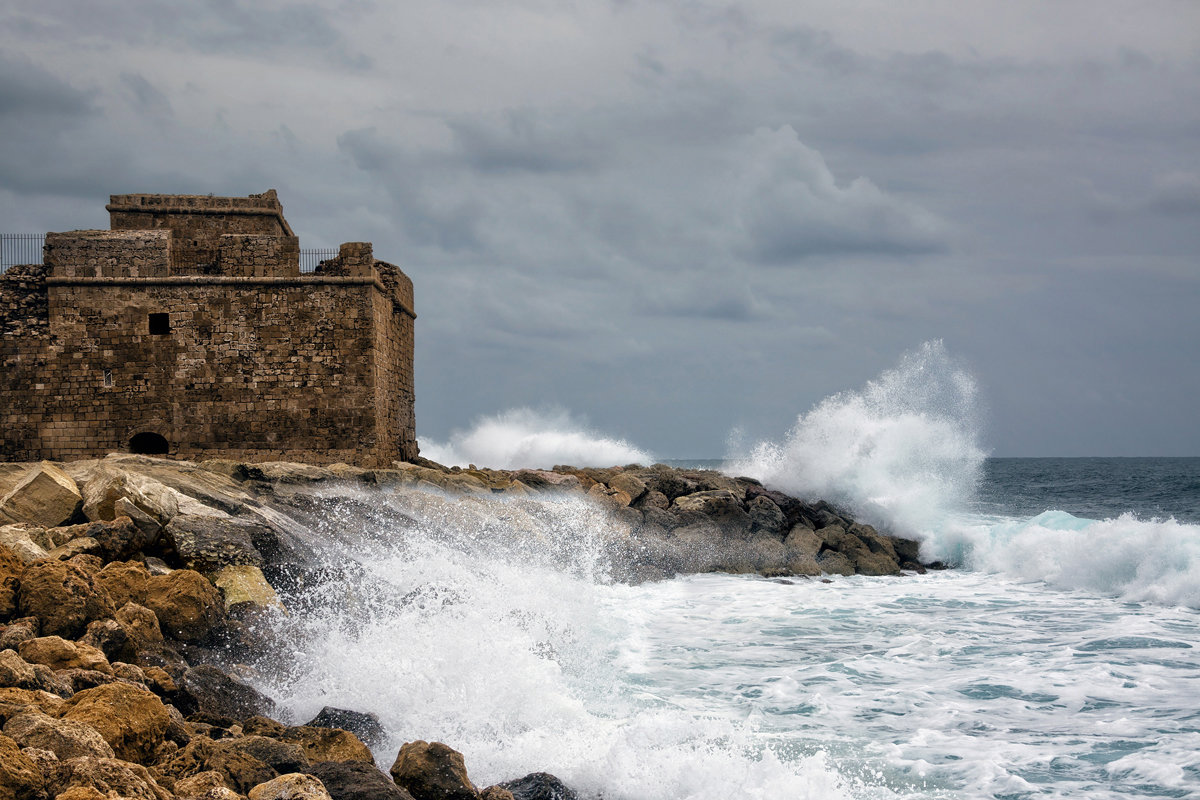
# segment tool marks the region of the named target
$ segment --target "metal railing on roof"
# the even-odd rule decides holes
[[[302,273],[312,273],[324,261],[337,258],[339,254],[339,248],[334,248],[330,249],[300,249],[299,254],[299,271]]]
[[[4,273],[11,267],[23,264],[40,264],[43,260],[44,234],[0,234],[0,274]]]

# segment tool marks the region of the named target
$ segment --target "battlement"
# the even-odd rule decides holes
[[[371,243],[347,242],[309,273],[299,272],[299,239],[291,232],[274,191],[242,198],[137,194],[110,197],[111,230],[84,230],[46,234],[41,267],[20,267],[0,276],[0,460],[69,459],[143,447],[149,439],[161,444],[161,452],[184,457],[276,458],[383,465],[417,456],[413,412],[413,282],[397,267],[375,259]]]

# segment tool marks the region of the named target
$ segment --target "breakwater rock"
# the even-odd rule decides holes
[[[644,580],[700,571],[758,572],[766,576],[836,574],[890,575],[920,568],[917,543],[879,532],[820,502],[807,503],[770,490],[749,479],[668,467],[497,471],[449,469],[429,462],[372,470],[279,463],[185,462],[116,454],[104,459],[68,463],[0,464],[0,798],[86,800],[97,798],[400,798],[574,796],[551,775],[536,773],[483,789],[470,782],[462,756],[443,744],[413,739],[401,745],[389,775],[378,768],[387,738],[371,709],[325,709],[313,719],[284,721],[274,701],[254,688],[252,667],[287,649],[272,641],[275,622],[304,611],[305,596],[330,568],[354,568],[348,545],[361,528],[395,539],[421,529],[457,528],[473,541],[513,539],[522,554],[539,547],[568,562],[584,546],[596,550],[610,580]],[[439,587],[425,587],[411,602],[426,602]],[[586,543],[572,539],[582,531],[596,532]]]

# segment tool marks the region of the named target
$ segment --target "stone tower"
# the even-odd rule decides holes
[[[122,451],[157,453],[186,458],[284,459],[380,466],[417,456],[413,408],[413,293],[411,280],[395,266],[374,259],[370,243],[347,243],[310,273],[300,272],[298,244],[273,190],[244,198],[164,195],[113,195],[109,201],[110,230],[46,234],[43,264],[14,267],[0,277],[0,460],[65,460]]]

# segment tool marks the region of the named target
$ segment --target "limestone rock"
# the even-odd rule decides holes
[[[95,620],[89,624],[83,637],[78,640],[78,644],[94,647],[101,651],[108,661],[132,661],[136,655],[136,642],[123,625],[115,619]]]
[[[310,762],[333,761],[343,762],[354,761],[366,763],[374,763],[374,758],[369,748],[354,734],[346,730],[304,726],[290,727],[280,738],[299,744],[303,749]]]
[[[39,711],[30,711],[11,717],[2,730],[23,748],[36,748],[53,752],[61,761],[84,756],[91,756],[99,758],[115,758],[112,748],[96,730],[88,725],[77,721],[52,718]]]
[[[143,766],[114,758],[100,758],[85,756],[63,762],[67,772],[65,792],[57,798],[70,797],[87,798],[95,796],[85,792],[90,788],[104,798],[119,798],[123,800],[172,800],[172,795],[159,785]]]
[[[45,636],[22,642],[19,647],[20,656],[27,662],[45,665],[55,670],[81,669],[98,671],[107,674],[113,673],[110,664],[102,651],[90,645],[68,641],[58,636]]]
[[[734,530],[749,530],[751,521],[749,516],[742,507],[741,500],[733,491],[726,489],[719,489],[699,492],[678,497],[674,501],[673,508],[680,514],[700,514],[710,519],[723,528]]]
[[[784,546],[792,557],[806,557],[815,558],[820,551],[824,540],[813,531],[802,525],[798,524],[793,527],[784,541]]]
[[[180,751],[158,767],[162,772],[179,780],[214,771],[221,775],[227,787],[241,794],[262,783],[269,781],[277,775],[275,770],[247,753],[225,746],[207,736],[196,736]]]
[[[37,678],[32,666],[12,650],[1,650],[0,655],[0,686],[30,689],[35,688]]]
[[[395,783],[410,793],[415,800],[477,800],[478,792],[467,776],[464,760],[461,754],[442,743],[419,740],[404,744],[390,770]]]
[[[199,573],[192,570],[177,570],[167,575],[151,577],[148,582],[145,606],[154,612],[164,633],[178,640],[186,642],[200,642],[206,639],[225,623],[224,603],[218,590]]]
[[[177,800],[209,800],[214,790],[221,789],[235,797],[238,797],[225,784],[224,775],[214,770],[209,770],[175,781],[173,791],[176,796]]]
[[[826,551],[817,557],[817,563],[823,573],[833,574],[846,576],[855,574],[855,568],[853,563],[844,555],[835,551]]]
[[[59,712],[64,702],[62,698],[41,690],[29,690],[12,687],[0,687],[0,724],[6,723],[12,716],[32,710],[38,710],[55,717]]]
[[[264,610],[268,609],[285,610],[275,591],[258,567],[250,565],[231,565],[222,568],[213,577],[213,582],[222,593],[227,611]]]
[[[250,686],[236,679],[212,665],[200,665],[187,670],[180,681],[180,690],[195,708],[206,713],[237,719],[258,715],[266,716],[274,713],[275,705],[273,701]]]
[[[258,735],[248,735],[218,742],[220,748],[234,750],[248,754],[282,774],[296,772],[307,772],[310,766],[310,762],[301,746],[295,743]]]
[[[163,643],[163,638],[157,616],[150,609],[136,603],[130,602],[122,606],[116,613],[116,620],[123,628],[130,637],[132,645],[135,650],[141,650]]]
[[[122,516],[110,521],[95,521],[83,524],[56,528],[46,531],[55,541],[64,541],[68,543],[84,538],[94,540],[95,554],[100,556],[106,561],[127,559],[143,550],[149,543],[147,536],[128,516]]]
[[[342,709],[326,706],[305,726],[346,730],[350,732],[370,747],[377,747],[383,744],[385,736],[384,729],[378,717],[372,713]]]
[[[250,800],[332,800],[321,781],[313,776],[299,773],[292,773],[282,775],[251,789],[248,796]]]
[[[311,765],[307,772],[320,779],[333,800],[413,800],[412,795],[397,785],[372,764],[357,762],[319,762]]]
[[[0,501],[0,520],[11,522],[26,522],[46,528],[51,528],[69,521],[82,507],[83,500],[75,481],[60,468],[48,462],[43,462],[32,467]]]
[[[776,536],[783,534],[786,520],[783,511],[768,497],[761,495],[752,499],[747,506],[751,521],[752,530],[761,532]]]
[[[8,736],[0,734],[0,798],[16,800],[44,800],[44,778],[36,763],[22,753],[17,743]]]
[[[14,524],[0,525],[0,544],[8,553],[26,565],[47,557],[47,548],[36,542],[34,536],[39,533],[44,533],[44,529],[27,524]]]
[[[16,650],[21,642],[36,637],[40,629],[39,622],[36,617],[17,618],[6,624],[0,624],[0,650],[9,649]]]
[[[512,792],[498,785],[494,785],[483,789],[480,793],[481,800],[516,800]]]
[[[159,698],[145,688],[123,683],[113,683],[80,692],[62,704],[60,718],[85,723],[98,731],[119,758],[140,763],[153,753],[162,740],[170,722],[169,713]]]
[[[540,772],[527,775],[517,780],[505,782],[498,784],[511,792],[515,800],[578,800],[578,795],[558,778],[548,773]]]
[[[95,583],[91,574],[76,563],[49,561],[42,561],[29,566],[22,575],[17,595],[19,613],[41,619],[42,634],[57,635],[73,639],[82,633],[87,623],[93,620],[112,616],[115,610],[107,592]]]
[[[608,481],[608,485],[613,489],[623,492],[629,496],[631,503],[635,502],[641,498],[647,491],[647,486],[645,482],[632,473],[628,472],[621,472],[612,476]]]

